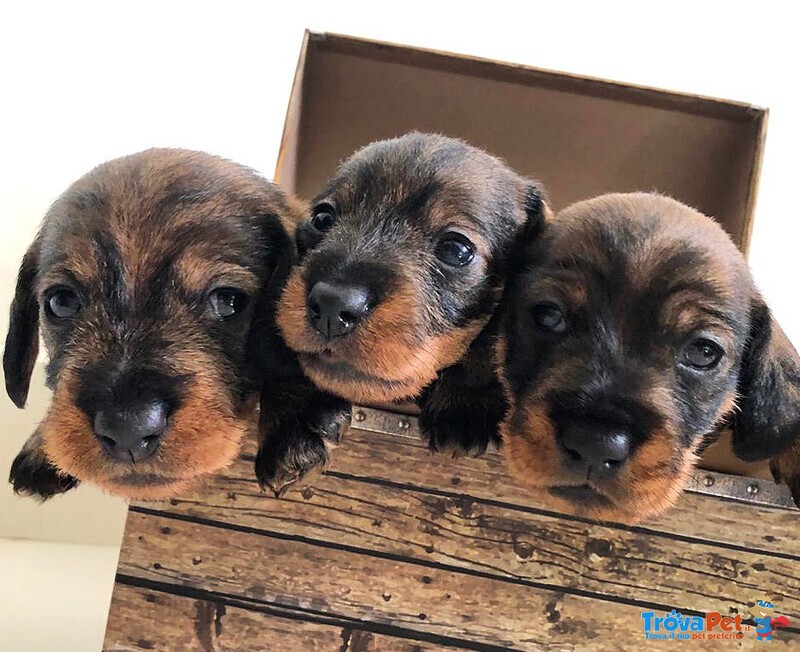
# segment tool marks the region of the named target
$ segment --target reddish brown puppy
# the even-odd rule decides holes
[[[155,149],[101,164],[69,188],[51,207],[36,238],[24,258],[19,275],[4,355],[6,389],[19,408],[25,404],[41,331],[48,352],[47,381],[54,394],[47,415],[13,463],[10,479],[16,491],[46,498],[69,489],[79,481],[90,481],[113,493],[139,499],[160,499],[174,495],[198,478],[223,468],[236,456],[242,436],[255,430],[257,387],[246,351],[252,313],[286,276],[295,250],[289,234],[299,211],[272,184],[246,168],[214,156],[185,150]]]
[[[501,296],[512,253],[524,228],[540,223],[547,209],[539,183],[520,177],[495,157],[461,141],[436,135],[413,133],[400,138],[368,144],[342,164],[321,194],[313,201],[310,218],[298,227],[297,239],[302,261],[293,271],[278,305],[277,322],[288,346],[298,354],[301,367],[317,387],[327,392],[325,402],[313,397],[297,405],[302,418],[287,418],[285,426],[272,424],[256,470],[263,483],[278,489],[327,459],[327,444],[338,437],[343,409],[330,397],[337,396],[352,402],[380,402],[417,398],[421,409],[420,423],[432,447],[481,452],[496,436],[496,427],[506,408],[501,390],[493,377],[488,336],[482,336]],[[302,423],[310,416],[318,423],[321,410],[330,426],[312,432]]]
[[[497,358],[512,409],[501,427],[509,472],[557,509],[584,516],[634,522],[662,512],[677,499],[700,451],[726,427],[732,427],[735,453],[744,460],[773,458],[773,470],[791,486],[796,500],[800,499],[800,360],[758,294],[743,257],[717,222],[672,199],[654,194],[612,194],[581,202],[562,211],[524,251],[522,270],[509,282]]]

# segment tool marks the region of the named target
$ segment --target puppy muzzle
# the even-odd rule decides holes
[[[95,413],[93,421],[94,432],[108,456],[118,461],[135,463],[151,457],[157,450],[167,431],[168,419],[171,412],[169,405],[163,400],[154,400],[143,405],[128,407],[124,409],[102,409]]]
[[[332,283],[321,281],[315,284],[309,291],[307,299],[307,313],[310,324],[327,342],[344,337],[356,329],[359,324],[367,317],[374,304],[373,295],[366,286],[348,283]]]
[[[108,458],[117,462],[133,464],[146,460],[154,455],[169,432],[171,416],[179,407],[187,386],[188,376],[171,376],[155,370],[141,367],[123,369],[111,362],[88,366],[80,375],[80,387],[75,403],[88,418],[97,441]]]

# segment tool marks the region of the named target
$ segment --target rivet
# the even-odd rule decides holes
[[[748,485],[746,490],[748,494],[752,495],[756,495],[759,491],[759,486],[755,483],[753,483]]]
[[[358,410],[357,412],[356,410],[354,417],[357,422],[363,422],[366,418],[366,416],[364,412],[360,410]]]
[[[709,487],[713,486],[715,482],[715,479],[711,476],[705,476],[703,480],[703,482],[704,486]]]
[[[398,427],[403,430],[405,430],[409,429],[410,425],[410,424],[409,420],[405,418],[401,418],[398,423]]]

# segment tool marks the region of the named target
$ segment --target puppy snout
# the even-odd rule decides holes
[[[366,287],[353,284],[335,284],[319,281],[311,289],[307,298],[308,317],[314,329],[328,341],[343,337],[355,329],[371,309],[371,299],[369,291]]]
[[[156,452],[166,431],[169,414],[169,406],[164,400],[154,400],[142,405],[124,409],[104,409],[96,412],[93,422],[94,431],[105,451],[110,457],[123,462],[138,462],[146,459]]]
[[[632,453],[632,438],[630,432],[622,427],[589,422],[567,422],[558,429],[559,442],[568,465],[588,480],[613,474],[622,467]]]

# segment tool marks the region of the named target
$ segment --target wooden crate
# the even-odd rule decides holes
[[[732,500],[689,491],[667,515],[637,527],[562,516],[544,509],[507,479],[497,453],[471,460],[430,454],[419,441],[414,417],[357,408],[352,429],[327,473],[278,500],[261,493],[252,473],[253,451],[244,454],[230,470],[194,494],[162,505],[131,504],[104,647],[107,652],[150,650],[182,652],[296,650],[374,652],[448,650],[641,650],[645,644],[642,611],[743,614],[760,593],[766,592],[793,626],[777,632],[770,649],[796,649],[800,642],[800,550],[797,509]],[[746,631],[744,641],[704,641],[704,649],[746,649],[755,644],[755,633]],[[764,483],[761,498],[786,503],[785,493]],[[702,487],[706,475],[699,471],[693,482]]]

